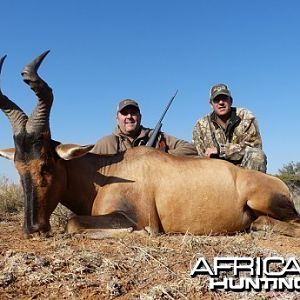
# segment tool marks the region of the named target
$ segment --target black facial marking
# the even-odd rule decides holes
[[[35,186],[30,173],[26,173],[22,175],[21,176],[21,182],[23,187],[24,193],[24,229],[26,233],[32,233],[34,230],[35,226],[37,223],[37,195]]]
[[[58,142],[50,139],[50,138],[47,134],[37,133],[30,133],[23,131],[14,136],[15,148],[15,161],[19,161],[26,164],[31,160],[43,158],[46,163],[50,157],[54,158],[55,160],[60,159],[55,150],[55,147],[61,143]]]
[[[39,133],[27,133],[26,131],[22,131],[22,132],[16,135],[14,135],[15,149],[15,160],[18,161],[25,163],[31,160],[40,158],[43,145],[43,135]]]

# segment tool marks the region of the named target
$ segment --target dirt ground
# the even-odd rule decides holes
[[[163,235],[156,237],[127,235],[118,239],[91,240],[83,236],[76,237],[63,234],[60,227],[53,226],[53,235],[48,238],[37,237],[30,239],[24,239],[21,232],[22,220],[22,214],[8,214],[0,216],[0,299],[150,299],[300,299],[296,292],[227,292],[221,291],[213,292],[208,289],[208,278],[204,276],[197,276],[193,278],[189,275],[199,256],[203,256],[210,260],[216,256],[240,256],[261,257],[272,256],[295,257],[300,260],[300,239],[274,235],[270,232],[260,235],[242,233],[231,236],[211,236],[197,237],[190,235]]]

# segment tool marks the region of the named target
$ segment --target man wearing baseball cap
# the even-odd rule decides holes
[[[227,85],[221,83],[213,86],[210,91],[209,100],[212,112],[203,118],[198,120],[193,130],[193,143],[196,147],[199,155],[205,157],[216,158],[223,159],[245,168],[257,170],[266,173],[267,158],[262,149],[262,141],[257,122],[255,116],[248,109],[242,108],[232,107],[233,100],[232,95]]]
[[[114,154],[125,151],[128,149],[146,144],[153,131],[153,129],[146,128],[141,125],[141,114],[139,105],[135,100],[129,99],[125,99],[120,101],[117,107],[117,114],[116,116],[117,126],[112,134],[104,137],[98,140],[91,152],[98,154]],[[156,141],[155,148],[159,149],[168,153],[181,156],[190,155],[197,156],[197,151],[194,145],[161,132],[160,132]]]

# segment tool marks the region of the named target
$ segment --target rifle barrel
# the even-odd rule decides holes
[[[176,96],[178,92],[178,88],[175,93],[171,99],[170,100],[161,117],[159,121],[157,122],[160,123],[161,123],[165,115],[173,101]]]
[[[162,115],[159,120],[155,127],[155,128],[152,133],[147,143],[146,142],[146,146],[153,147],[155,146],[154,143],[162,126],[162,121],[165,115],[173,101],[176,96],[178,92],[178,90],[176,90],[175,94],[173,96],[170,100]]]

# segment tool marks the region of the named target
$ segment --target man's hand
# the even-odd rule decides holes
[[[215,147],[211,148],[207,148],[205,154],[206,157],[218,157],[218,153],[219,155],[217,148]]]

